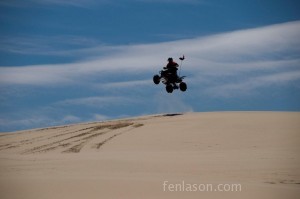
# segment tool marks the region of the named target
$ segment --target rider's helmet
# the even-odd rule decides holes
[[[173,60],[173,58],[171,57],[167,59],[169,60],[167,61],[172,62]]]

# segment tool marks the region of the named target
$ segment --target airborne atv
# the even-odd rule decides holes
[[[163,68],[165,69],[160,71],[160,75],[154,75],[153,77],[153,81],[155,84],[159,84],[161,80],[161,82],[166,85],[166,90],[168,93],[172,93],[174,89],[178,89],[178,88],[183,92],[187,90],[187,86],[185,82],[183,82],[183,78],[184,80],[185,76],[179,76],[173,74],[175,73],[172,73],[165,68]]]

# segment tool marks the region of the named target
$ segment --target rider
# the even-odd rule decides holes
[[[173,58],[169,57],[171,58],[168,58],[168,64],[163,68],[167,69],[168,72],[170,72],[172,77],[176,78],[178,77],[177,74],[177,70],[179,69],[177,69],[179,65],[175,62],[174,63]]]

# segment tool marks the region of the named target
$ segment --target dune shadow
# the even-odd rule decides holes
[[[161,115],[164,117],[170,117],[184,115],[181,113],[169,113],[171,114],[167,114]]]

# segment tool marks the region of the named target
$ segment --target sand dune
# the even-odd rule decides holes
[[[148,116],[121,120],[54,127],[17,132],[0,134],[0,199],[36,198],[40,199],[61,198],[120,198],[124,199],[159,198],[298,198],[300,194],[300,113],[284,112],[224,112],[220,113],[195,113]]]

